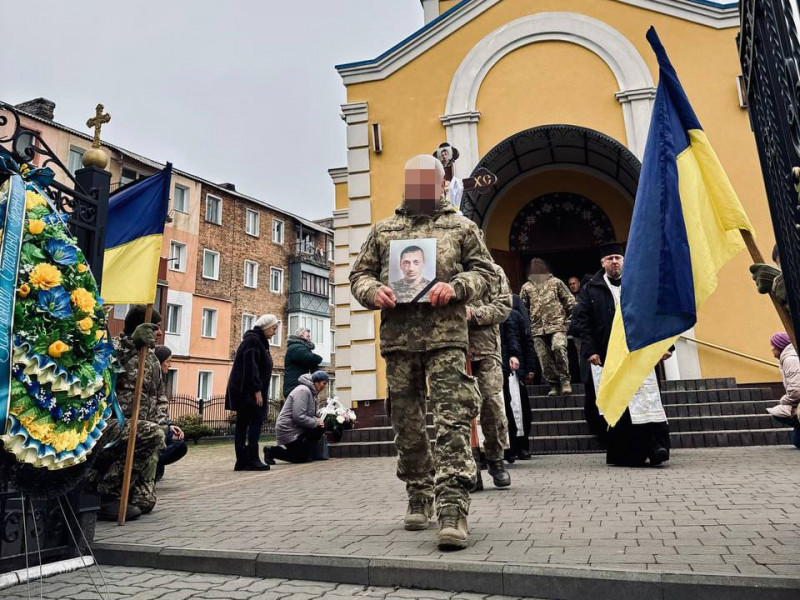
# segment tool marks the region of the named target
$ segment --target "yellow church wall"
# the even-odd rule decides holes
[[[735,44],[736,29],[718,30],[611,0],[504,0],[441,41],[437,46],[383,80],[350,85],[347,89],[347,102],[367,101],[370,123],[381,123],[384,151],[369,157],[373,221],[389,216],[402,197],[404,162],[412,155],[429,152],[445,139],[445,130],[438,118],[443,114],[453,74],[472,47],[497,28],[524,15],[554,11],[580,13],[603,21],[623,34],[637,48],[657,81],[656,61],[644,35],[651,23],[657,28],[696,111],[757,230],[762,251],[768,255],[774,242],[755,145],[746,112],[739,107],[734,80],[740,72]],[[508,135],[530,126],[547,122],[566,123],[595,128],[625,143],[622,109],[612,96],[617,86],[607,67],[587,50],[559,42],[543,42],[521,48],[500,61],[484,80],[477,102],[482,116],[477,128],[481,155]],[[719,289],[700,312],[696,337],[770,360],[767,336],[781,328],[767,300],[754,292],[747,268],[749,259],[744,252],[721,271]],[[776,380],[778,371],[703,348],[699,350],[703,377],[735,376],[741,382]],[[569,84],[569,77],[588,78],[592,85],[583,80]],[[456,2],[441,2],[441,10],[449,9]],[[337,193],[337,207],[347,206]],[[537,79],[537,68],[548,74]],[[379,360],[379,378],[383,381],[382,364]],[[524,86],[536,91],[526,96]]]
[[[490,213],[484,231],[486,242],[489,248],[507,251],[509,247],[509,233],[513,222],[519,212],[532,200],[545,194],[558,192],[573,193],[589,198],[605,212],[609,219],[619,241],[626,241],[632,213],[632,204],[620,191],[610,184],[589,174],[572,170],[559,169],[531,173],[519,179],[502,197]]]
[[[489,72],[481,85],[476,104],[481,116],[478,126],[479,155],[483,156],[496,145],[515,133],[535,126],[553,124],[578,124],[605,134],[625,145],[627,141],[622,110],[614,95],[619,89],[613,73],[603,60],[591,51],[575,44],[563,42],[540,42],[517,49],[500,60]]]

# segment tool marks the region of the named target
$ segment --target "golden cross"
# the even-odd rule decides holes
[[[111,118],[110,114],[103,114],[104,107],[101,103],[96,106],[96,112],[95,117],[91,118],[87,121],[87,127],[94,128],[94,137],[92,147],[95,148],[100,148],[100,138],[101,128],[103,124],[110,122]]]

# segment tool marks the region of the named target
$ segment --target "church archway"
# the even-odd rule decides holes
[[[509,137],[486,154],[475,169],[486,168],[497,175],[497,183],[489,192],[481,194],[471,192],[465,196],[461,210],[483,229],[487,243],[499,263],[504,267],[517,290],[523,278],[523,264],[535,254],[551,261],[556,275],[564,278],[596,271],[598,267],[595,247],[606,241],[626,239],[641,165],[638,159],[621,143],[594,130],[571,125],[548,125],[525,130]]]

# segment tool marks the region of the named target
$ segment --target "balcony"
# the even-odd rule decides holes
[[[301,262],[312,264],[326,269],[330,269],[333,257],[323,248],[317,246],[310,242],[301,240],[296,242],[290,252],[289,259],[289,264]]]
[[[329,317],[331,308],[328,297],[309,293],[301,291],[289,291],[288,298],[288,313],[302,312],[320,316]]]

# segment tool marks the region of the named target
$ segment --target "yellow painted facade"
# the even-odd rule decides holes
[[[369,151],[369,197],[372,223],[391,214],[403,196],[403,164],[412,155],[430,152],[448,137],[440,117],[445,114],[453,79],[462,62],[480,42],[512,21],[544,13],[569,13],[600,21],[628,40],[644,61],[656,86],[658,79],[656,60],[644,36],[650,24],[656,27],[700,119],[759,235],[759,245],[768,256],[774,241],[754,139],[750,130],[747,112],[739,106],[735,80],[740,71],[735,41],[737,27],[718,28],[614,0],[501,0],[448,34],[389,75],[374,81],[347,81],[346,68],[339,68],[347,86],[347,103],[366,103],[368,124],[380,123],[383,146],[382,152]],[[574,125],[598,131],[626,146],[629,142],[622,104],[615,96],[620,86],[616,76],[598,53],[565,39],[526,43],[504,55],[484,76],[475,102],[478,160],[508,137],[532,127],[557,124]],[[704,306],[695,329],[696,338],[770,360],[768,337],[781,328],[768,299],[756,293],[748,272],[749,258],[744,252],[722,271],[718,291]],[[527,202],[548,192],[573,192],[593,200],[608,216],[619,240],[626,240],[633,205],[618,189],[588,173],[556,168],[542,173],[532,173],[511,183],[482,225],[490,249],[508,250],[510,224]],[[697,349],[702,378],[735,377],[741,382],[778,380],[778,370],[701,347]],[[354,199],[336,185],[336,209],[348,209]],[[386,396],[382,360],[377,358],[377,397]],[[442,14],[459,4],[453,0],[439,2]]]

